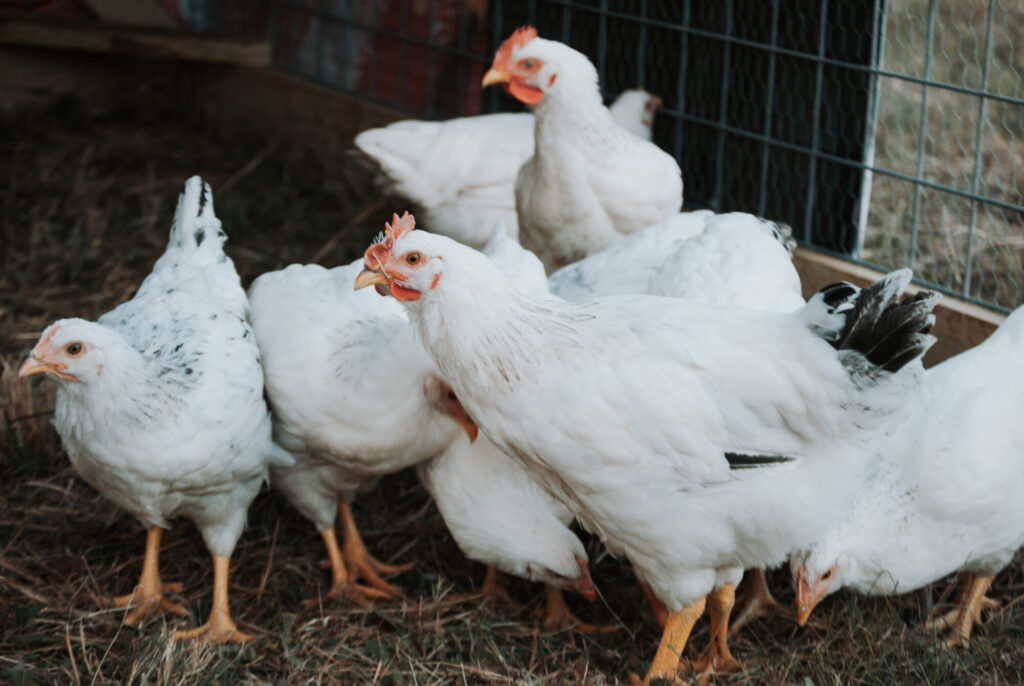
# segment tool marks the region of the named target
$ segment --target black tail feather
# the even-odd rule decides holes
[[[877,369],[893,372],[924,355],[936,340],[929,333],[936,320],[932,311],[941,296],[937,293],[922,292],[901,301],[896,300],[908,285],[912,275],[908,268],[890,273],[870,287],[859,292],[845,313],[845,324],[838,337],[830,343],[838,350],[851,350],[859,352]],[[848,299],[853,293],[848,289],[836,290],[836,284],[827,288],[835,290],[836,294]],[[826,292],[824,300],[829,301],[830,295]]]
[[[730,470],[749,469],[771,466],[789,462],[796,459],[788,456],[769,454],[746,454],[727,452],[725,457],[729,465]]]

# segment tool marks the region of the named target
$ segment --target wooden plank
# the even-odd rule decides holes
[[[945,294],[936,308],[936,325],[933,332],[939,339],[924,359],[927,367],[950,357],[983,341],[1005,320],[1005,315]],[[801,278],[804,296],[808,297],[824,286],[839,281],[847,281],[862,286],[868,285],[882,276],[881,272],[800,246],[794,254],[794,263]],[[913,284],[907,291],[913,293],[924,289]]]
[[[232,39],[179,30],[165,30],[86,23],[66,23],[26,20],[0,19],[0,44],[134,56],[242,65],[256,67],[269,67],[272,50],[268,42]]]
[[[154,0],[83,0],[84,4],[102,21],[127,25],[168,28],[173,28],[177,26],[173,17],[169,15],[159,3]]]
[[[176,61],[127,58],[117,55],[63,51],[35,48],[0,46],[0,115],[31,116],[31,112],[49,107],[70,95],[90,113],[105,112],[133,103],[144,106],[149,91],[166,92],[174,88],[177,72],[190,64]]]
[[[271,139],[282,140],[326,158],[337,157],[352,150],[352,139],[360,132],[366,129],[385,125],[409,116],[398,111],[357,100],[333,90],[271,71],[214,65],[196,65],[188,74],[189,83],[184,86],[183,97],[190,110],[202,113],[205,123],[227,133],[243,129],[257,132]]]

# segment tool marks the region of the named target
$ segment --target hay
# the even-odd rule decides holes
[[[44,113],[12,120],[0,142],[2,223],[0,267],[0,382],[4,422],[0,446],[0,683],[258,683],[507,684],[618,683],[628,671],[644,672],[659,636],[628,570],[590,541],[594,579],[605,595],[595,606],[569,599],[581,619],[595,623],[622,622],[618,633],[591,638],[570,632],[545,635],[529,610],[541,607],[540,587],[515,580],[509,587],[528,609],[451,604],[445,596],[474,588],[484,570],[460,555],[422,489],[408,472],[384,480],[376,492],[358,501],[356,514],[370,549],[385,561],[415,561],[416,569],[395,579],[411,600],[364,609],[323,598],[328,583],[319,536],[277,494],[263,494],[252,506],[249,525],[233,558],[232,603],[241,628],[259,639],[243,648],[171,644],[172,629],[201,623],[210,606],[212,577],[207,553],[192,524],[181,520],[165,537],[162,578],[185,584],[179,599],[193,612],[191,618],[158,617],[137,630],[122,625],[123,611],[104,609],[105,596],[129,591],[140,572],[144,535],[140,526],[75,477],[48,422],[53,386],[16,379],[16,368],[46,325],[62,315],[94,318],[129,297],[162,251],[177,195],[186,177],[198,172],[210,181],[229,239],[227,248],[246,284],[261,272],[320,255],[327,266],[353,260],[399,204],[381,202],[366,171],[346,159],[327,164],[258,140],[224,140],[205,134],[167,104],[95,117],[73,100]],[[994,593],[1011,606],[978,632],[970,653],[949,653],[912,629],[920,613],[903,602],[843,596],[819,608],[819,628],[801,631],[783,620],[756,624],[732,645],[736,656],[750,660],[749,673],[728,679],[740,683],[1020,683],[1024,678],[1020,615],[1021,569],[1017,564],[998,579]],[[784,572],[771,580],[782,600],[791,601]],[[691,645],[705,645],[707,626],[700,627]],[[303,600],[320,595],[321,603],[303,610]]]

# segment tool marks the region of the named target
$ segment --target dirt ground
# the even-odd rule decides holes
[[[81,683],[154,683],[609,684],[646,669],[660,635],[626,566],[590,542],[593,575],[603,597],[593,605],[572,597],[569,604],[585,621],[618,624],[617,632],[596,636],[544,632],[532,612],[543,602],[541,587],[512,579],[508,585],[523,608],[452,603],[448,595],[473,589],[483,578],[483,567],[462,557],[413,474],[397,474],[357,503],[356,514],[369,547],[382,560],[415,562],[415,569],[394,579],[409,600],[361,608],[321,597],[328,585],[320,537],[281,497],[269,492],[257,498],[233,560],[231,600],[241,628],[258,636],[244,648],[175,644],[168,639],[172,630],[201,623],[210,607],[212,574],[207,552],[192,524],[181,520],[164,538],[163,579],[185,584],[177,598],[192,612],[189,618],[161,617],[135,629],[123,625],[124,611],[104,608],[104,597],[130,591],[140,572],[144,541],[143,528],[75,476],[50,425],[52,386],[44,380],[19,381],[16,369],[46,325],[61,316],[95,317],[131,296],[162,250],[183,180],[196,172],[209,180],[229,241],[226,247],[247,286],[257,274],[295,262],[346,263],[359,255],[399,202],[379,196],[366,169],[349,158],[325,162],[259,139],[223,139],[206,133],[170,104],[151,104],[98,113],[67,99],[49,108],[9,119],[0,138],[0,341],[3,425],[0,435],[0,682],[16,684]],[[748,670],[721,681],[748,684],[1024,684],[1024,576],[1019,562],[999,576],[993,590],[1005,608],[990,615],[968,651],[948,651],[916,629],[922,615],[917,596],[876,600],[844,594],[821,604],[814,626],[802,630],[782,619],[753,624],[731,646]],[[779,598],[791,604],[786,573],[775,573],[771,583]],[[708,629],[702,624],[690,645],[704,647]]]

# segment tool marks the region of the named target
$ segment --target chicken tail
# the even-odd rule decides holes
[[[226,236],[214,211],[212,192],[209,185],[198,176],[193,176],[186,182],[184,190],[179,198],[174,221],[170,232],[169,249],[175,249],[188,253],[192,262],[209,263],[217,263],[226,261],[223,248]]]
[[[818,291],[801,311],[801,315],[810,329],[833,345],[837,350],[856,352],[875,371],[895,372],[909,363],[922,357],[937,339],[929,333],[936,320],[932,311],[941,296],[933,292],[923,291],[909,297],[898,300],[910,282],[913,272],[909,269],[901,269],[890,273],[864,290],[847,282],[832,284]]]
[[[765,223],[769,224],[774,237],[786,250],[792,256],[797,245],[792,226],[782,222],[774,222],[769,220],[761,219]]]

